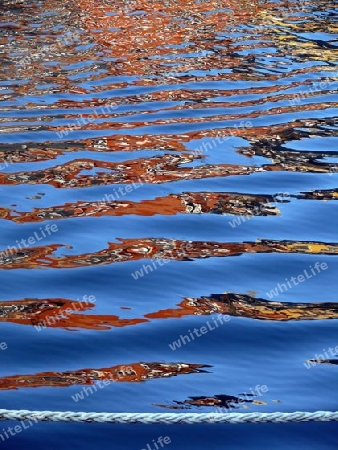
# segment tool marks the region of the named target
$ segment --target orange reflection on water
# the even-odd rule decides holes
[[[163,197],[158,197],[152,200],[143,200],[140,202],[135,202],[126,200],[110,201],[121,196],[117,191],[116,193],[106,195],[107,200],[96,202],[79,202],[45,208],[35,208],[33,212],[20,212],[5,208],[0,208],[0,218],[10,220],[17,223],[39,222],[47,220],[53,220],[94,216],[119,216],[133,214],[143,216],[152,216],[157,214],[166,215],[173,215],[181,213],[193,214],[202,213],[225,214],[242,214],[262,216],[275,215],[279,214],[279,210],[269,203],[274,201],[274,197],[270,195],[262,195],[231,193],[214,192],[188,192],[181,194],[173,194]]]
[[[179,318],[196,315],[203,316],[219,314],[235,317],[244,317],[257,320],[287,321],[296,320],[322,320],[338,318],[338,303],[297,303],[270,301],[245,294],[231,293],[214,294],[197,298],[185,298],[173,308],[169,308],[145,314],[142,318],[122,318],[116,315],[102,315],[83,313],[85,311],[94,307],[94,303],[74,301],[60,298],[30,299],[0,302],[0,322],[5,322],[35,326],[38,331],[48,328],[63,328],[69,330],[83,329],[102,330],[108,330],[114,327],[121,327],[132,326],[158,319]]]
[[[62,256],[58,257],[52,254],[58,249],[67,247],[60,244],[53,244],[37,247],[8,249],[0,252],[0,269],[7,269],[52,267],[54,268],[71,268],[104,265],[120,262],[133,261],[145,259],[162,260],[188,261],[195,258],[239,256],[244,253],[288,253],[321,254],[331,255],[338,254],[338,244],[307,241],[286,241],[258,240],[254,242],[237,243],[206,241],[188,241],[156,238],[130,239],[118,238],[119,243],[108,243],[108,248],[94,253],[88,253],[77,255]]]
[[[179,375],[205,372],[204,368],[211,366],[201,364],[179,363],[163,363],[153,362],[147,363],[141,362],[139,363],[133,363],[126,365],[118,365],[106,368],[94,369],[82,369],[77,371],[51,372],[44,372],[31,375],[21,375],[9,376],[0,378],[0,390],[9,390],[23,388],[54,387],[66,387],[76,385],[94,385],[96,381],[125,382],[139,382],[159,378],[166,378]]]
[[[34,325],[40,331],[45,328],[65,328],[71,330],[78,329],[107,330],[113,327],[121,327],[135,325],[141,323],[148,322],[146,318],[124,319],[114,315],[104,315],[84,314],[78,313],[91,309],[95,306],[93,303],[81,301],[75,301],[59,298],[50,298],[46,299],[29,299],[0,302],[0,322],[7,322],[26,325]]]

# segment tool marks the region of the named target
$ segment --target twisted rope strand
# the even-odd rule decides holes
[[[106,423],[131,424],[198,424],[207,423],[211,424],[228,423],[236,424],[245,423],[264,423],[268,422],[277,423],[295,422],[316,421],[338,421],[338,412],[323,411],[311,412],[302,412],[284,413],[280,412],[270,413],[185,413],[181,414],[175,413],[115,413],[77,412],[67,411],[63,412],[57,411],[44,411],[12,410],[0,409],[0,420],[7,420],[20,421],[27,420],[61,422],[83,422]]]

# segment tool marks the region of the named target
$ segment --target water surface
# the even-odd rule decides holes
[[[338,222],[337,77],[337,14],[332,1],[250,3],[209,1],[38,1],[2,0],[0,7],[0,44],[2,63],[0,74],[0,220],[1,340],[8,347],[0,352],[0,392],[2,408],[13,409],[127,412],[256,412],[337,410],[337,317]],[[259,448],[263,445],[285,450],[303,444],[312,449],[335,449],[336,424],[254,425],[201,427],[121,426],[42,423],[0,441],[3,448],[99,448],[142,449],[162,435],[171,437],[171,448]],[[4,429],[15,424],[3,421]]]

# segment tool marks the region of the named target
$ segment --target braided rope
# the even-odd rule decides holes
[[[12,410],[0,409],[0,420],[27,420],[42,421],[65,422],[93,422],[98,423],[139,424],[191,424],[214,423],[212,424],[227,423],[237,424],[242,423],[264,423],[268,422],[279,423],[293,422],[316,421],[338,421],[338,412],[321,411],[313,412],[302,412],[284,413],[280,412],[270,413],[185,413],[181,414],[173,413],[114,413],[76,412],[44,411]]]

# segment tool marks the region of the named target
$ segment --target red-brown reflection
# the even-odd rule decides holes
[[[338,303],[297,303],[270,301],[254,297],[246,294],[228,293],[222,294],[215,294],[198,298],[185,298],[182,302],[178,304],[179,308],[167,309],[144,315],[149,319],[180,318],[185,316],[198,315],[224,314],[235,317],[243,317],[261,320],[287,321],[292,320],[313,320],[338,319]]]
[[[265,164],[261,166],[252,166],[228,164],[217,164],[199,165],[195,167],[182,167],[182,165],[203,159],[204,155],[182,154],[176,155],[168,154],[146,158],[135,159],[117,163],[88,159],[79,159],[42,170],[13,172],[13,173],[0,173],[0,184],[11,185],[30,184],[34,185],[41,184],[49,184],[59,188],[81,188],[100,185],[123,184],[132,184],[136,188],[137,183],[147,183],[156,184],[189,179],[193,180],[224,176],[245,175],[265,171],[273,171],[329,173],[335,168],[335,164],[325,163],[319,163],[315,161],[309,161],[305,158],[298,162],[294,159],[288,160],[286,156],[275,164]],[[94,171],[96,174],[83,174],[82,171]]]
[[[118,262],[134,261],[145,259],[153,259],[152,264],[156,266],[156,260],[169,260],[186,261],[195,258],[238,256],[244,253],[288,253],[321,254],[331,255],[338,254],[338,244],[306,241],[285,241],[259,240],[255,242],[229,243],[206,241],[186,241],[156,238],[132,239],[124,239],[118,238],[119,243],[109,243],[108,248],[94,253],[56,257],[52,254],[63,246],[57,243],[46,246],[8,250],[0,252],[0,269],[37,268],[47,267],[60,268],[71,268],[112,264]],[[159,262],[160,266],[164,264]]]
[[[77,4],[82,11],[83,25],[95,41],[109,51],[118,61],[119,67],[124,73],[140,75],[165,73],[169,68],[162,63],[169,61],[170,55],[176,55],[182,72],[188,68],[191,70],[194,66],[192,62],[184,62],[184,58],[179,56],[183,53],[190,53],[197,50],[213,50],[215,35],[222,32],[226,24],[247,20],[249,15],[257,14],[263,7],[256,1],[251,2],[249,6],[240,6],[231,0],[220,2],[216,0],[198,3],[193,0],[160,3],[149,0],[120,1],[113,3],[99,3],[94,0],[80,0]],[[203,61],[198,68],[205,67],[209,63],[213,68],[222,68],[220,58],[212,53],[206,57],[194,58]],[[179,46],[185,43],[183,51]],[[227,39],[222,40],[227,44]]]
[[[134,325],[148,321],[146,318],[124,319],[114,315],[105,315],[83,314],[79,313],[93,308],[95,304],[84,301],[75,301],[59,298],[50,298],[46,299],[28,299],[12,301],[4,301],[0,302],[0,322],[7,322],[26,325],[34,325],[38,331],[48,328],[66,328],[70,330],[79,329],[107,330],[113,327],[121,327]]]
[[[270,301],[245,294],[231,293],[215,294],[198,298],[184,298],[176,307],[161,310],[146,314],[142,317],[126,319],[115,315],[100,315],[84,313],[87,309],[93,309],[94,303],[74,301],[60,298],[30,299],[0,302],[0,322],[6,322],[34,326],[39,331],[48,328],[63,328],[69,330],[83,329],[102,330],[108,330],[114,327],[121,327],[132,326],[158,319],[177,318],[196,315],[203,316],[219,314],[235,317],[244,317],[257,320],[287,321],[296,320],[322,320],[338,318],[338,303],[297,303]]]
[[[41,222],[47,220],[54,220],[94,216],[119,216],[133,214],[142,216],[165,215],[173,215],[181,213],[191,214],[202,213],[266,216],[279,214],[279,210],[270,203],[275,200],[273,196],[248,194],[213,192],[189,192],[181,194],[173,194],[163,197],[159,197],[152,200],[143,200],[140,202],[135,202],[126,200],[112,201],[108,199],[116,199],[114,194],[106,195],[107,201],[91,202],[84,202],[68,203],[64,205],[45,208],[35,208],[33,212],[20,212],[5,208],[0,208],[0,218],[6,219],[18,223]]]
[[[173,215],[181,213],[192,214],[206,213],[217,214],[224,214],[252,216],[260,216],[279,215],[280,211],[272,204],[273,202],[282,203],[289,201],[280,194],[274,196],[250,194],[213,192],[188,192],[180,194],[171,194],[167,196],[139,202],[124,200],[110,201],[121,196],[116,192],[112,194],[106,194],[106,200],[90,202],[79,201],[62,205],[43,208],[34,208],[33,212],[22,212],[7,208],[0,208],[0,218],[19,223],[42,222],[48,220],[58,220],[70,218],[110,216],[138,215],[142,216],[165,215]],[[322,201],[333,200],[338,200],[338,190],[334,189],[303,192],[298,195],[291,195],[292,198]]]
[[[4,377],[0,378],[0,390],[9,390],[21,388],[56,387],[66,387],[76,385],[94,385],[95,381],[126,382],[140,382],[152,379],[175,376],[179,375],[205,372],[204,368],[211,367],[203,364],[175,363],[163,363],[153,362],[147,363],[141,362],[96,369],[82,369],[77,371],[53,372],[44,372],[31,375],[20,375]]]
[[[139,183],[161,183],[186,179],[197,179],[222,176],[239,175],[247,175],[258,171],[267,170],[261,167],[256,167],[227,164],[200,166],[192,168],[188,167],[179,167],[179,165],[189,163],[202,157],[188,154],[168,155],[158,156],[147,159],[130,160],[119,163],[114,163],[88,159],[76,160],[46,169],[34,171],[24,171],[12,173],[0,173],[0,184],[12,185],[27,184],[49,184],[59,188],[80,188],[100,185],[123,184],[133,184],[135,189]],[[96,171],[94,175],[81,174],[82,171]],[[276,166],[275,170],[283,170]],[[103,168],[105,171],[98,170]]]
[[[292,124],[274,125],[259,127],[245,127],[241,126],[226,128],[227,127],[203,130],[177,135],[166,134],[162,135],[150,135],[146,134],[131,136],[121,134],[95,139],[77,140],[56,142],[18,144],[0,144],[0,162],[8,165],[13,163],[41,161],[55,159],[61,154],[87,150],[93,152],[112,152],[121,151],[128,152],[140,150],[169,150],[179,152],[183,152],[184,156],[192,158],[207,156],[208,151],[213,152],[213,148],[221,145],[227,147],[226,138],[233,136],[240,136],[248,140],[251,145],[243,151],[239,148],[239,152],[248,157],[255,155],[271,159],[276,163],[283,163],[292,162],[300,171],[320,171],[326,168],[319,161],[324,158],[338,156],[338,152],[310,152],[281,149],[279,144],[312,136],[315,127],[317,136],[334,136],[334,131],[324,128],[335,125],[331,119],[308,120],[296,120]],[[199,144],[191,150],[192,154],[184,154],[187,150],[187,144],[194,140],[199,140],[205,138],[212,138],[211,149],[207,146],[205,148]],[[290,163],[285,169],[292,170]],[[238,94],[243,94],[244,90],[238,90]]]

